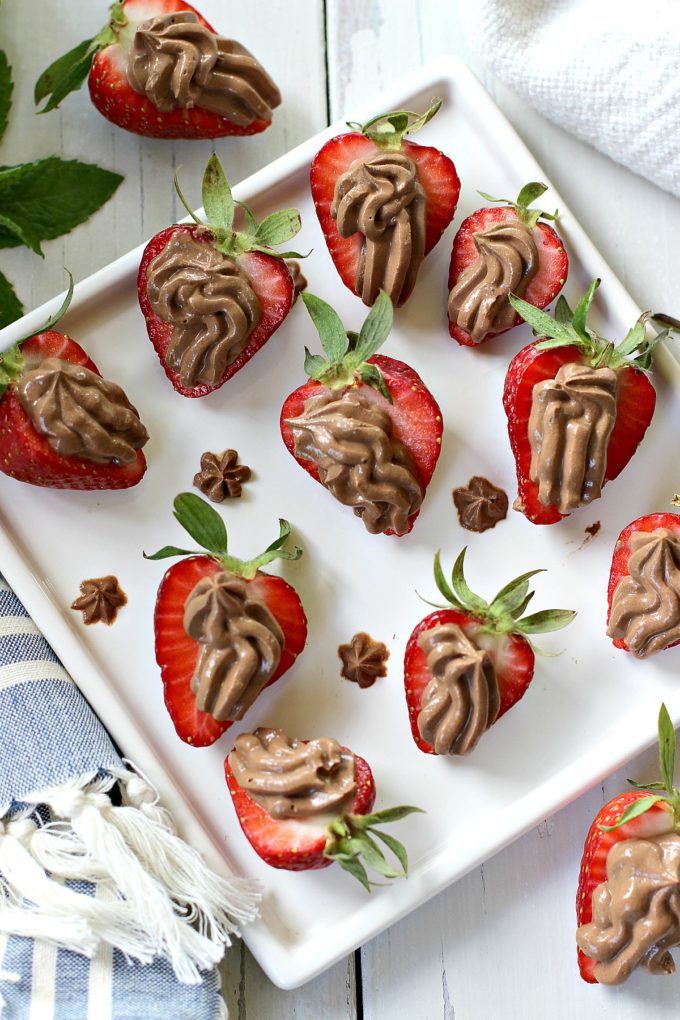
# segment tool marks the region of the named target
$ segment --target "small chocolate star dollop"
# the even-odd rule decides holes
[[[508,510],[508,499],[507,494],[484,477],[474,476],[469,482],[467,486],[454,489],[452,495],[461,526],[466,529],[475,532],[483,532],[494,527],[500,521],[506,518]]]
[[[251,469],[244,465],[238,464],[238,453],[234,450],[229,449],[220,454],[206,452],[201,457],[200,466],[201,470],[194,476],[193,483],[197,488],[213,502],[221,502],[226,498],[239,498],[242,493],[242,484],[251,478]]]
[[[357,683],[360,688],[364,689],[372,686],[378,677],[386,676],[387,671],[386,663],[390,653],[384,644],[376,641],[364,632],[359,632],[353,636],[350,643],[338,646],[338,654],[342,662],[341,676],[353,682]]]
[[[300,293],[307,288],[308,282],[302,271],[301,267],[298,261],[290,259],[285,262],[290,272],[293,282],[294,288],[293,303],[295,303]]]
[[[101,622],[110,625],[116,620],[119,608],[127,604],[127,596],[120,586],[118,580],[115,576],[110,575],[103,577],[84,580],[80,585],[81,595],[72,602],[71,609],[83,612],[83,622],[87,625]]]

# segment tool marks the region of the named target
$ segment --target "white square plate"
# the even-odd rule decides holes
[[[674,719],[680,719],[679,648],[643,664],[614,649],[605,635],[606,588],[612,548],[619,530],[636,516],[666,507],[672,483],[663,470],[662,452],[679,427],[678,365],[664,348],[658,351],[654,376],[659,398],[654,424],[635,460],[598,503],[553,527],[535,528],[516,512],[485,535],[473,536],[459,528],[450,493],[474,474],[485,475],[514,495],[515,479],[501,397],[507,362],[531,337],[525,326],[479,350],[463,349],[449,339],[446,318],[446,281],[453,233],[464,217],[481,204],[475,189],[513,198],[525,182],[546,177],[480,85],[461,63],[450,57],[424,69],[350,114],[355,121],[392,109],[424,109],[434,94],[444,98],[443,110],[416,138],[439,147],[454,159],[463,184],[456,220],[423,265],[413,297],[397,315],[384,352],[413,364],[442,406],[445,430],[441,457],[414,532],[404,539],[368,535],[358,520],[304,473],[283,448],[277,421],[283,400],[303,380],[303,344],[317,351],[319,339],[300,304],[262,351],[221,390],[202,400],[186,400],[172,391],[147,338],[135,291],[141,247],[79,284],[63,327],[85,347],[104,374],[123,385],[149,429],[148,472],[141,485],[124,492],[84,493],[38,489],[0,475],[0,567],[122,749],[153,779],[184,831],[215,867],[258,877],[265,887],[261,920],[246,929],[245,940],[271,979],[285,989],[304,982],[410,911],[610,772],[653,740],[659,703],[664,698]],[[166,564],[143,561],[142,552],[185,540],[170,511],[175,494],[190,488],[202,452],[232,446],[255,472],[241,500],[222,504],[234,553],[246,557],[262,550],[276,534],[278,516],[289,518],[306,555],[296,564],[273,565],[299,590],[310,621],[309,645],[287,676],[261,696],[244,720],[211,748],[197,750],[179,741],[165,708],[153,648],[152,620],[156,590]],[[223,762],[236,732],[271,723],[302,737],[333,735],[368,759],[375,773],[379,807],[412,802],[428,811],[393,826],[410,851],[410,877],[368,894],[338,867],[304,875],[278,872],[261,863],[240,832],[223,779]],[[415,591],[433,599],[432,554],[441,547],[447,567],[466,543],[471,587],[488,597],[510,578],[532,567],[548,568],[536,581],[536,608],[574,607],[579,617],[567,631],[539,641],[558,657],[538,659],[535,680],[522,702],[488,732],[468,760],[425,757],[411,742],[401,672],[404,645],[414,625],[429,611]],[[304,228],[294,245],[315,251],[304,267],[310,289],[335,305],[348,328],[357,329],[367,310],[341,283],[330,261],[310,199],[308,165],[321,144],[346,128],[340,121],[240,184],[234,193],[260,216],[287,205],[300,208]],[[572,261],[565,293],[573,303],[599,275],[594,325],[605,335],[620,339],[640,313],[552,188],[542,203],[560,209],[559,229]],[[389,676],[365,691],[340,679],[336,647],[362,628],[390,646]],[[83,578],[116,573],[130,600],[114,627],[85,627],[69,607]],[[42,325],[56,300],[4,330],[2,348]],[[602,530],[586,544],[586,528],[597,520]],[[199,181],[182,181],[188,195],[198,194]]]

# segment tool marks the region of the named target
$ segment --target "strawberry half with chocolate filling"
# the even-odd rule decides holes
[[[367,865],[384,878],[407,876],[408,862],[406,850],[395,838],[380,831],[376,826],[400,820],[420,808],[402,806],[371,813],[376,795],[374,780],[368,763],[333,739],[325,737],[305,741],[289,737],[280,729],[259,727],[254,733],[239,734],[225,764],[226,781],[241,828],[256,853],[271,867],[293,871],[316,870],[337,862],[370,892],[371,884],[366,869]],[[393,854],[400,867],[399,871],[388,861],[376,840],[382,841]]]
[[[637,518],[622,531],[615,546],[608,588],[608,633],[617,647],[633,653],[638,658],[645,658],[680,643],[680,515],[673,513],[657,513]]]
[[[448,319],[450,336],[462,345],[474,346],[486,342],[519,324],[522,320],[508,301],[511,293],[542,309],[552,302],[564,285],[568,271],[568,257],[562,241],[546,220],[556,220],[557,214],[529,208],[548,188],[540,182],[531,182],[522,188],[516,201],[498,199],[479,191],[487,201],[504,203],[502,208],[483,207],[463,220],[454,240],[449,273]]]
[[[439,551],[434,558],[434,574],[437,587],[451,608],[440,607],[421,621],[414,629],[407,643],[404,661],[404,686],[413,739],[421,751],[431,754],[466,755],[474,749],[485,731],[523,697],[533,678],[535,656],[531,641],[533,635],[560,630],[571,622],[576,614],[569,610],[554,609],[523,615],[534,594],[529,588],[529,579],[542,571],[533,570],[521,575],[502,588],[490,603],[473,593],[467,585],[464,574],[465,548],[454,563],[450,586],[444,577]]]
[[[272,247],[293,238],[300,228],[299,212],[289,208],[272,214],[259,224],[245,206],[246,229],[234,230],[235,204],[220,160],[213,154],[207,164],[203,180],[202,195],[207,224],[202,223],[190,210],[176,181],[177,192],[194,221],[194,225],[175,224],[154,236],[143,253],[138,276],[138,300],[146,321],[148,335],[175,390],[186,397],[201,397],[217,389],[241,369],[278,329],[293,305],[295,288],[286,257],[303,257],[294,252],[277,253]]]
[[[368,305],[373,304],[382,288],[386,291],[395,305],[400,306],[410,295],[423,259],[437,243],[454,215],[460,191],[460,182],[452,160],[435,148],[404,141],[404,136],[424,126],[440,109],[442,100],[436,99],[424,115],[403,111],[381,115],[363,125],[348,123],[355,130],[332,138],[319,150],[312,163],[310,176],[312,195],[321,227],[332,258],[344,284]]]
[[[659,758],[662,781],[640,785],[630,782],[636,788],[609,801],[600,811],[591,825],[584,846],[576,899],[578,963],[581,976],[586,982],[616,985],[625,981],[636,967],[646,967],[654,976],[674,973],[675,965],[669,950],[680,944],[680,791],[674,786],[675,734],[666,706],[662,704],[659,716]]]
[[[534,524],[553,524],[583,504],[589,505],[600,496],[604,483],[617,477],[635,453],[651,421],[657,395],[646,373],[650,370],[653,345],[666,334],[650,339],[646,335],[646,314],[641,317],[617,347],[587,327],[588,311],[600,281],[595,279],[573,313],[563,296],[558,301],[554,318],[521,299],[510,297],[512,305],[542,339],[523,348],[511,362],[506,376],[503,400],[508,422],[509,437],[516,463],[518,494],[514,506]]]
[[[108,24],[93,38],[84,41],[51,64],[35,84],[35,104],[47,98],[41,114],[56,108],[69,93],[78,89],[87,77],[92,103],[104,117],[125,130],[150,137],[199,139],[260,133],[270,125],[273,111],[281,102],[280,92],[260,63],[243,45],[219,35],[191,5],[179,0],[118,0],[112,5]]]
[[[352,508],[369,532],[402,535],[412,530],[440,453],[443,425],[439,406],[416,372],[401,361],[375,354],[391,330],[393,311],[389,297],[382,291],[358,333],[347,332],[333,309],[318,297],[303,292],[302,299],[312,317],[328,360],[306,350],[305,369],[311,380],[288,396],[281,411],[281,431],[285,446],[303,468],[341,503]]]
[[[37,334],[28,336],[0,355],[0,470],[17,480],[44,487],[84,490],[122,489],[138,484],[147,469],[142,449],[149,437],[135,409],[120,386],[102,378],[97,368],[80,345],[69,337],[53,329],[69,306],[73,291],[73,279],[61,308]]]
[[[262,690],[288,671],[304,647],[307,635],[307,621],[300,599],[294,588],[281,578],[264,572],[261,568],[276,559],[297,560],[302,554],[301,548],[285,549],[291,526],[281,519],[279,536],[262,554],[246,562],[228,553],[227,532],[222,518],[208,503],[193,493],[181,493],[174,501],[174,517],[203,548],[205,553],[168,546],[145,558],[155,560],[178,556],[190,557],[167,569],[158,591],[154,619],[156,658],[162,674],[165,703],[180,739],[197,747],[214,743],[233,722],[242,718]]]

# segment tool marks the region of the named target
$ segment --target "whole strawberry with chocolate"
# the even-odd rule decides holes
[[[253,732],[239,735],[225,763],[225,775],[236,813],[243,832],[257,854],[272,867],[293,871],[317,870],[336,862],[356,878],[370,893],[371,887],[366,865],[385,878],[406,876],[408,868],[407,852],[400,842],[379,830],[376,826],[400,820],[420,808],[401,806],[372,813],[376,792],[372,772],[366,761],[333,739],[324,737],[306,741],[290,737],[279,729],[260,727]],[[376,840],[383,842],[399,863],[399,871],[388,861]]]
[[[516,201],[501,199],[479,192],[482,197],[494,203],[503,203],[501,207],[482,207],[463,220],[454,240],[449,273],[448,317],[450,336],[462,345],[476,346],[518,325],[522,320],[509,302],[510,293],[522,298],[539,309],[545,308],[561,291],[568,274],[568,257],[561,239],[546,220],[556,220],[557,214],[529,208],[547,189],[547,185],[532,181],[522,188]]]
[[[73,291],[72,279],[66,298],[60,309],[38,333],[24,338],[0,355],[0,470],[15,479],[44,487],[86,490],[122,489],[138,484],[146,470],[146,461],[142,449],[149,437],[135,408],[119,386],[103,378],[82,347],[68,336],[54,329],[69,305]]]
[[[680,515],[673,513],[656,513],[637,518],[622,531],[615,545],[608,589],[608,634],[616,646],[632,653],[638,658],[646,658],[680,643]]]
[[[289,670],[305,646],[308,625],[299,596],[287,582],[260,569],[275,559],[296,560],[303,554],[301,548],[285,549],[291,526],[281,519],[279,537],[253,560],[240,560],[229,553],[226,526],[216,510],[194,493],[181,493],[174,501],[174,516],[205,552],[166,546],[146,559],[156,560],[179,556],[189,557],[167,569],[158,591],[154,620],[156,657],[162,675],[165,703],[180,739],[197,747],[214,743],[232,723],[243,717],[262,690]]]
[[[644,967],[653,975],[672,974],[676,968],[669,949],[680,945],[680,791],[674,786],[675,734],[666,706],[662,704],[659,716],[659,758],[662,781],[639,785],[630,781],[634,789],[611,800],[599,811],[590,828],[584,846],[576,899],[578,963],[581,976],[586,982],[617,985],[625,981],[635,969]]]
[[[435,555],[434,574],[437,587],[448,603],[427,616],[415,627],[407,643],[404,662],[404,680],[407,705],[413,738],[419,749],[429,754],[464,755],[472,751],[486,730],[523,697],[533,678],[535,656],[531,641],[533,635],[559,630],[568,625],[576,614],[569,610],[543,610],[527,616],[523,615],[534,594],[529,589],[529,579],[542,571],[533,570],[521,575],[502,588],[490,603],[470,591],[464,576],[465,548],[454,563],[450,586],[444,577],[439,552]]]
[[[242,231],[234,228],[236,206],[220,160],[214,155],[209,159],[203,179],[202,196],[207,223],[203,223],[192,214],[178,186],[178,193],[194,221],[194,225],[176,224],[155,235],[144,250],[138,276],[138,296],[150,339],[175,390],[186,397],[201,397],[219,388],[252,358],[283,322],[294,302],[294,282],[285,258],[298,253],[291,252],[277,253],[273,247],[292,238],[300,229],[299,212],[290,208],[273,213],[259,224],[245,207],[246,227]]]
[[[327,360],[306,350],[305,370],[311,379],[288,396],[281,411],[281,431],[285,445],[301,466],[342,504],[351,507],[370,533],[405,535],[414,525],[440,453],[443,426],[439,405],[415,371],[402,362],[376,353],[391,330],[393,311],[389,297],[382,291],[358,333],[346,332],[337,314],[326,302],[307,292],[301,297],[315,323]]]
[[[506,377],[503,400],[518,479],[518,496],[514,506],[534,524],[553,524],[579,507],[599,499],[604,483],[617,477],[638,448],[651,421],[657,396],[647,374],[651,366],[652,347],[660,338],[646,338],[646,316],[642,316],[617,347],[587,326],[588,311],[600,281],[595,279],[573,313],[563,296],[557,301],[555,319],[519,298],[511,297],[512,305],[542,339],[523,348],[510,363]]]
[[[109,23],[93,38],[84,41],[49,66],[35,85],[35,104],[48,98],[40,113],[54,109],[87,78],[92,102],[103,116],[125,130],[150,137],[199,139],[260,133],[271,124],[272,110],[282,102],[279,90],[257,59],[241,44],[219,35],[191,5],[181,0],[116,0],[110,10]]]
[[[371,306],[382,288],[396,305],[402,305],[410,295],[423,259],[437,243],[454,215],[460,191],[460,182],[453,161],[437,149],[403,140],[424,125],[440,110],[441,100],[436,99],[424,114],[402,111],[380,115],[364,125],[349,123],[353,131],[334,137],[323,146],[312,162],[310,179],[314,204],[332,259],[345,285]]]

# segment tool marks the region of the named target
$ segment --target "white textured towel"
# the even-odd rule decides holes
[[[680,196],[680,0],[459,0],[460,14],[471,44],[489,64],[492,71],[537,110],[604,153],[668,191]]]

